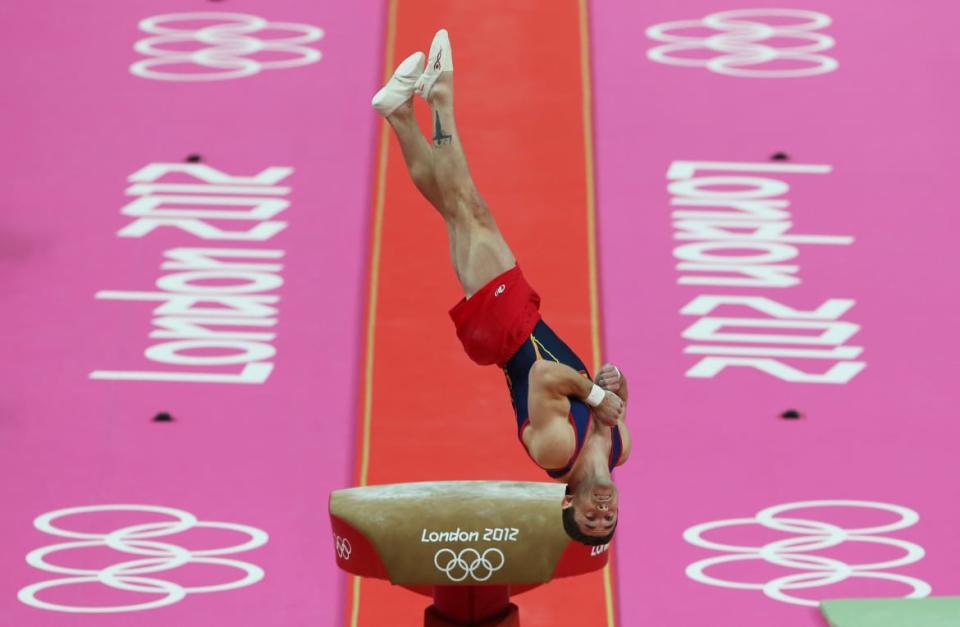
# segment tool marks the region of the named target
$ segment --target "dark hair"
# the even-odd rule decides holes
[[[564,529],[568,536],[572,539],[583,544],[591,546],[597,546],[606,544],[610,542],[616,530],[616,522],[608,535],[600,536],[594,536],[588,535],[582,532],[574,519],[574,507],[567,507],[562,509],[562,517]]]

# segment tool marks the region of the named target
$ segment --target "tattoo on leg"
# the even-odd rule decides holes
[[[432,139],[436,145],[449,144],[452,140],[452,136],[449,134],[444,134],[441,125],[439,114],[439,112],[435,112],[435,132]]]

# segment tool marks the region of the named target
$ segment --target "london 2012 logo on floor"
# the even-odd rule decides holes
[[[140,30],[152,36],[138,40],[133,49],[149,58],[138,61],[129,66],[131,73],[142,78],[167,81],[211,81],[235,79],[252,76],[264,70],[291,68],[315,63],[321,59],[322,53],[309,45],[324,37],[324,30],[310,25],[285,22],[271,22],[257,15],[223,12],[194,12],[158,15],[144,19],[139,24]],[[257,58],[258,53],[267,53],[268,58]],[[276,36],[282,32],[287,36]]]
[[[930,595],[931,586],[923,580],[899,573],[883,572],[919,562],[926,553],[922,547],[910,541],[880,535],[905,529],[914,525],[919,519],[917,512],[902,506],[877,502],[853,500],[817,500],[782,504],[765,508],[750,518],[736,518],[702,523],[689,528],[682,535],[687,542],[701,548],[727,553],[702,559],[688,566],[685,571],[689,577],[703,584],[734,589],[762,591],[769,598],[786,603],[816,607],[820,601],[809,597],[817,593],[812,589],[838,584],[849,579],[876,579],[896,582],[911,588],[905,598],[920,598]],[[754,526],[754,535],[790,534],[790,536],[758,545],[746,545],[717,541],[717,529]],[[828,556],[818,552],[828,551],[845,544],[847,553],[855,544],[858,557],[866,557],[867,562],[848,564],[849,557]],[[863,527],[864,516],[872,514],[869,510],[892,513],[898,516],[897,521]],[[762,582],[764,565],[800,571]],[[806,509],[831,509],[829,522],[798,515],[795,511]],[[737,564],[736,577],[723,577],[729,564]],[[846,518],[856,521],[857,527],[842,527],[836,523]],[[745,574],[751,564],[759,572]],[[704,537],[707,532],[714,534],[714,541]],[[800,590],[796,596],[787,591]],[[891,547],[899,554],[891,555]]]
[[[72,613],[112,613],[150,610],[175,604],[190,594],[221,592],[253,585],[264,578],[264,570],[257,565],[223,556],[250,551],[268,543],[268,533],[247,525],[223,522],[201,521],[193,514],[176,508],[148,505],[112,504],[65,508],[44,514],[35,519],[34,526],[42,532],[71,540],[37,548],[27,555],[26,562],[37,569],[64,576],[31,584],[21,589],[18,594],[19,601],[39,609]],[[65,603],[52,589],[97,584],[115,591],[118,603],[105,605],[77,605]],[[73,553],[70,559],[76,565],[77,549],[94,549],[98,560],[106,548],[133,557],[128,560],[97,568],[84,568],[54,562],[51,555],[62,552]],[[232,545],[222,545],[214,539],[215,548],[189,549],[171,541],[171,537],[197,528],[225,533],[228,542],[240,533],[247,537],[245,541]],[[223,570],[226,576],[214,583],[185,586],[162,577],[164,573],[190,564],[201,564],[215,572]],[[61,518],[83,518],[83,514],[98,516],[97,522],[102,525],[105,517],[124,521],[124,525],[105,534],[57,526],[53,522]],[[131,515],[150,515],[151,522],[129,525]],[[71,527],[83,527],[82,520],[73,520]],[[158,515],[170,517],[171,520],[156,520]],[[98,591],[96,599],[105,599],[104,595]],[[207,538],[210,531],[204,531],[202,537]],[[157,595],[146,600],[144,595]],[[79,598],[79,592],[69,598]]]
[[[817,31],[830,25],[833,20],[826,14],[807,10],[770,8],[733,10],[714,13],[697,20],[683,20],[661,23],[648,28],[645,34],[652,39],[664,43],[649,50],[647,56],[650,60],[664,64],[689,67],[700,67],[719,74],[748,78],[794,78],[830,73],[838,68],[837,60],[821,53],[834,47],[834,38]]]

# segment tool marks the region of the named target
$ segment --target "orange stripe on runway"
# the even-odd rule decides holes
[[[590,365],[599,362],[592,232],[592,163],[589,151],[589,76],[585,72],[585,13],[583,0],[551,3],[498,0],[427,0],[399,3],[392,0],[388,25],[388,66],[417,49],[426,51],[436,28],[447,27],[453,46],[458,124],[474,177],[528,278],[543,298],[542,315]],[[359,485],[408,481],[464,479],[548,480],[531,462],[517,440],[515,423],[502,372],[494,367],[480,368],[465,357],[446,312],[462,295],[452,270],[442,219],[415,190],[408,176],[397,142],[391,138],[382,148],[378,169],[371,256],[368,330],[361,408],[357,477]],[[610,584],[601,573],[557,581],[516,598],[524,625],[604,627],[611,623]],[[368,627],[420,625],[428,599],[383,582],[355,579],[350,587],[347,611],[348,624]],[[429,129],[426,103],[416,102],[425,129]]]

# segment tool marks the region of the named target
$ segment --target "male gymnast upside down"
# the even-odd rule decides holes
[[[628,385],[618,369],[610,363],[601,368],[594,384],[581,360],[539,316],[539,295],[529,286],[472,179],[454,119],[452,51],[447,31],[442,29],[434,36],[428,59],[420,51],[400,63],[391,80],[373,97],[372,106],[385,117],[395,132],[413,182],[426,199],[440,212],[446,224],[453,266],[466,296],[449,312],[468,357],[481,365],[496,364],[505,371],[518,426],[518,435],[532,460],[553,478],[568,485],[562,506],[564,527],[573,540],[597,546],[611,541],[617,522],[619,496],[610,471],[627,460],[632,443],[624,421]],[[433,135],[429,142],[421,132],[412,109],[414,92],[424,98],[432,109]]]

